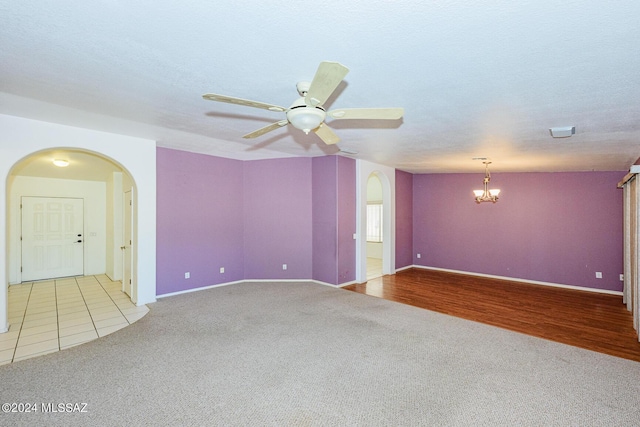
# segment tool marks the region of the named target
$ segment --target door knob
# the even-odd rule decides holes
[[[82,241],[83,240],[78,240],[74,243],[81,243]]]
[[[126,249],[126,246],[121,246],[120,249],[122,250]]]

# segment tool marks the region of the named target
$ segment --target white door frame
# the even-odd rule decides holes
[[[133,200],[134,192],[131,188],[123,193],[123,221],[122,258],[122,289],[131,299],[135,303],[136,298],[135,291],[136,287],[134,282],[133,265],[133,259],[132,255],[134,248],[134,243]]]

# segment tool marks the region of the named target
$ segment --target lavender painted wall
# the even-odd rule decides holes
[[[327,283],[336,284],[338,280],[337,264],[338,260],[337,242],[338,232],[338,200],[336,196],[338,187],[337,163],[335,156],[326,156],[324,157],[316,157],[312,160],[313,168],[312,178],[313,208],[313,279]]]
[[[312,160],[313,166],[313,279],[332,284],[340,284],[355,280],[355,241],[352,234],[356,232],[356,205],[355,160],[338,156],[317,157]]]
[[[396,196],[396,263],[395,268],[399,269],[413,264],[413,175],[406,172],[396,170],[396,178],[395,182]]]
[[[355,280],[355,242],[352,237],[355,230],[355,162],[351,159],[335,156],[316,158],[277,159],[245,162],[169,149],[157,148],[157,291],[159,295],[245,279],[314,279],[334,284]],[[184,272],[190,272],[190,279],[184,279]],[[287,264],[287,270],[282,270],[282,264]],[[225,273],[220,273],[220,267],[225,267]]]
[[[627,172],[585,172],[581,173],[493,173],[490,187],[502,189],[499,201],[495,204],[488,203],[476,204],[473,200],[472,189],[481,188],[483,174],[434,174],[413,176],[413,200],[414,264],[546,282],[618,291],[623,289],[618,275],[623,272],[623,252],[622,193],[615,185]],[[603,272],[603,279],[595,279],[595,271]],[[421,253],[422,259],[415,258],[416,253]]]
[[[355,273],[355,161],[337,156],[268,160],[245,162],[174,150],[157,148],[157,295],[245,279],[313,279],[334,284],[354,281]],[[547,282],[620,291],[623,287],[618,277],[622,272],[622,192],[615,187],[626,172],[492,174],[492,187],[503,189],[498,204],[474,204],[471,191],[482,183],[482,174],[447,174],[415,175],[396,171],[396,269],[412,264]],[[603,272],[603,279],[595,279],[595,271]],[[191,279],[183,278],[188,270]]]
[[[354,281],[356,276],[356,241],[352,238],[356,230],[356,164],[354,159],[336,156],[338,171],[337,169],[338,183],[337,189],[338,207],[337,211],[338,223],[338,284],[350,282]]]
[[[337,285],[337,271],[338,253],[337,249],[338,221],[338,206],[337,191],[338,187],[337,164],[335,155],[312,158],[313,168],[312,172],[313,226],[313,268],[312,279]]]
[[[283,159],[248,161],[244,162],[244,207],[235,213],[244,220],[244,241],[245,279],[308,279],[312,277],[312,158],[287,158]],[[287,270],[282,269],[283,264],[287,264]]]
[[[169,149],[157,148],[157,210],[156,259],[157,295],[169,293],[243,279],[244,274],[243,251],[243,219],[241,214],[243,206],[243,185],[242,162],[233,160]],[[185,279],[184,272],[190,272],[190,279]],[[219,268],[225,267],[225,273],[220,275]]]

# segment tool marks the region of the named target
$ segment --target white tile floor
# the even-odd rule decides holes
[[[44,281],[32,282],[9,286],[8,298],[9,320],[10,327],[8,332],[0,335],[0,365],[9,363],[61,350],[93,340],[125,327],[143,317],[150,310],[145,306],[136,307],[122,290],[121,281],[112,281],[105,275],[64,278]]]
[[[373,279],[379,277],[383,275],[382,270],[382,259],[376,258],[367,257],[367,280]]]

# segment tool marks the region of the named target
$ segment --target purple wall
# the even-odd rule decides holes
[[[396,219],[396,269],[402,268],[413,264],[413,175],[402,171],[396,171],[395,176]]]
[[[248,161],[244,162],[244,209],[236,212],[237,216],[244,220],[244,239],[245,279],[308,279],[312,277],[312,158],[287,158],[283,159]],[[287,270],[283,270],[282,265],[287,263]]]
[[[250,161],[245,162],[174,150],[157,148],[157,295],[245,279],[313,279],[333,284],[346,283],[355,280],[355,260],[356,182],[355,160],[338,156]],[[615,187],[626,172],[545,173],[493,173],[491,187],[502,189],[499,203],[475,204],[471,190],[481,187],[482,174],[442,174],[414,175],[396,171],[396,269],[413,264],[538,281],[619,291],[623,288],[618,275],[622,273],[622,192]],[[603,272],[603,279],[595,279],[595,271]],[[184,279],[184,272],[190,272],[192,278]]]
[[[337,156],[326,156],[313,158],[312,187],[313,205],[313,279],[327,283],[336,284],[344,283],[355,280],[355,242],[352,234],[356,232],[356,204],[355,161],[351,159]]]
[[[355,280],[355,242],[351,236],[355,231],[355,160],[335,156],[249,161],[244,162],[188,152],[157,148],[157,294],[159,295],[245,279],[314,279],[336,284]],[[185,272],[190,272],[190,279],[184,279]],[[225,267],[225,273],[220,273],[220,267]],[[287,271],[281,268],[287,263]]]
[[[623,289],[618,275],[623,272],[623,252],[622,192],[615,186],[626,172],[586,172],[582,173],[493,173],[490,188],[501,188],[500,200],[495,204],[489,203],[475,204],[471,190],[481,188],[483,174],[434,174],[413,176],[413,207],[414,254],[421,253],[422,259],[414,258],[414,264],[420,265],[554,283],[618,291]],[[603,272],[603,279],[595,279],[595,271]]]
[[[243,253],[243,219],[241,214],[243,206],[243,185],[242,162],[163,148],[157,148],[157,291],[158,295],[220,283],[241,280],[244,276]],[[219,274],[220,266],[225,268],[225,274]],[[190,272],[190,279],[184,279],[185,272]]]
[[[337,192],[338,184],[336,156],[325,156],[313,158],[312,182],[313,216],[313,268],[312,279],[337,285],[337,269],[338,255],[337,250],[338,218],[337,214],[338,208]]]
[[[338,178],[337,185],[338,208],[337,212],[338,224],[338,264],[337,268],[338,274],[338,284],[350,282],[355,280],[356,264],[356,242],[353,238],[353,234],[356,233],[356,165],[355,160],[348,158],[336,156],[338,169],[337,174]]]

